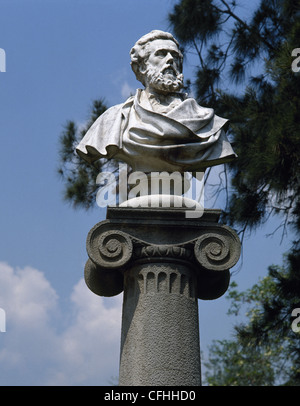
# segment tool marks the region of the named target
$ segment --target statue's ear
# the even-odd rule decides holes
[[[146,86],[145,82],[147,67],[145,62],[143,61],[141,61],[138,66],[137,68],[136,75],[137,80],[141,82],[144,86]]]
[[[147,66],[145,62],[145,60],[143,60],[139,63],[138,70],[139,68],[139,72],[141,75],[145,75],[147,70]]]

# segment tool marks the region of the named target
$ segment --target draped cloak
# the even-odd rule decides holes
[[[143,90],[138,89],[135,96],[131,96],[125,103],[111,107],[98,118],[90,128],[77,147],[76,152],[87,161],[91,163],[101,158],[114,159],[125,162],[135,171],[150,172],[154,171],[183,172],[201,171],[208,167],[232,161],[236,156],[225,134],[228,124],[228,120],[217,116],[211,108],[202,107],[192,98],[185,98],[182,102],[167,113],[163,114],[154,111]]]

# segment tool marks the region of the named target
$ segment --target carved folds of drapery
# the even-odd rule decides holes
[[[183,210],[174,209],[170,212],[162,209],[153,210],[118,208],[108,208],[108,219],[95,225],[88,234],[87,241],[87,250],[89,257],[85,270],[85,279],[88,286],[94,293],[104,296],[110,296],[120,293],[123,289],[123,280],[124,272],[136,264],[141,263],[164,264],[162,263],[183,264],[194,271],[197,279],[197,297],[203,299],[212,299],[220,296],[227,290],[230,276],[229,270],[237,263],[240,255],[240,242],[236,233],[229,227],[217,223],[220,212],[213,210],[206,210],[200,219],[186,219]]]

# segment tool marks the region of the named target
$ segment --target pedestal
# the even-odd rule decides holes
[[[88,286],[94,293],[104,296],[112,296],[120,293],[124,290],[121,341],[120,370],[119,385],[182,386],[197,386],[201,384],[198,309],[197,299],[209,300],[219,297],[227,291],[230,275],[229,269],[238,261],[240,254],[240,243],[237,235],[232,229],[218,223],[220,210],[205,210],[203,216],[197,219],[186,218],[186,208],[120,208],[108,208],[106,220],[98,224],[89,232],[87,240],[87,249],[89,257],[85,269],[85,279]]]

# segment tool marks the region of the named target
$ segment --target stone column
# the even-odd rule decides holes
[[[199,386],[201,381],[198,312],[198,307],[196,295],[196,279],[193,271],[188,268],[186,264],[171,259],[164,263],[159,258],[153,259],[150,263],[137,263],[125,273],[122,326],[120,372],[120,385],[172,385],[176,386],[183,385]]]
[[[214,299],[224,294],[228,287],[230,276],[229,269],[238,261],[240,254],[240,242],[235,232],[228,227],[218,224],[220,211],[208,210],[198,219],[186,218],[186,209],[120,208],[108,208],[107,220],[97,224],[90,232],[87,239],[87,249],[89,257],[85,269],[85,279],[88,286],[94,293],[104,296],[113,296],[124,290],[122,324],[119,384],[133,386],[143,385],[162,386],[197,386],[201,384],[198,309],[197,299]]]

